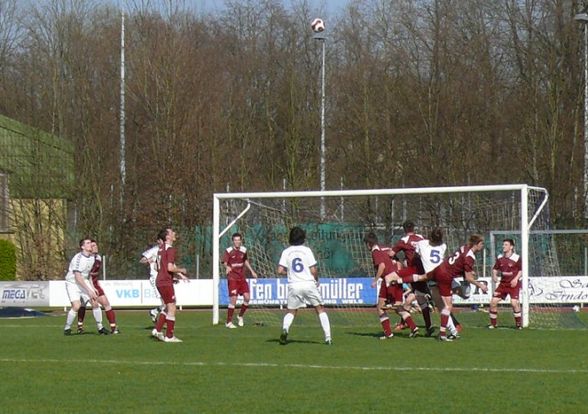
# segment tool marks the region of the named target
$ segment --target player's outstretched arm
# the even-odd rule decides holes
[[[188,276],[183,272],[178,272],[180,273],[175,273],[175,275],[179,280],[188,281],[190,280]]]
[[[474,276],[474,272],[466,272],[465,274],[465,278],[469,283],[473,284],[479,288],[483,293],[487,293],[488,288],[485,284],[480,282],[476,280]]]

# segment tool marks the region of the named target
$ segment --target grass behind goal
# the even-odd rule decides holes
[[[66,337],[62,334],[64,316],[29,319],[0,319],[0,371],[2,376],[0,402],[3,412],[18,413],[141,412],[220,413],[325,413],[393,411],[400,412],[580,412],[588,407],[585,385],[588,381],[588,361],[585,357],[586,330],[516,330],[506,328],[493,331],[471,327],[468,320],[478,315],[463,315],[464,329],[461,340],[451,343],[441,343],[432,338],[408,339],[406,330],[387,342],[378,340],[380,329],[377,319],[363,327],[334,327],[334,346],[323,345],[320,324],[293,325],[288,346],[278,345],[279,327],[249,325],[232,330],[210,324],[210,312],[184,311],[179,313],[177,334],[185,343],[166,345],[149,337],[151,327],[145,311],[126,311],[118,314],[122,335],[104,337],[93,334],[91,314],[86,319],[86,335]]]

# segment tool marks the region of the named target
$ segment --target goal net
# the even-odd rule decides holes
[[[546,233],[529,233],[549,229],[548,195],[546,189],[521,185],[482,186],[312,192],[247,193],[214,194],[213,257],[213,295],[213,323],[224,322],[226,308],[229,301],[222,258],[225,249],[231,245],[231,234],[241,232],[251,265],[258,275],[258,279],[249,279],[251,294],[250,306],[245,318],[247,324],[280,326],[285,311],[287,296],[287,277],[277,275],[277,266],[282,250],[287,247],[290,228],[296,225],[306,229],[306,245],[312,249],[317,259],[321,293],[333,325],[348,326],[379,326],[375,309],[378,289],[370,287],[374,272],[370,252],[362,241],[367,231],[376,232],[381,244],[392,245],[403,235],[402,225],[407,219],[415,223],[417,232],[426,238],[433,227],[441,227],[450,253],[465,243],[472,232],[482,234],[486,240],[486,250],[476,259],[476,276],[492,286],[491,270],[504,237],[516,238],[517,252],[523,257],[523,317],[525,326],[554,327],[576,326],[579,322],[569,301],[552,301],[536,296],[537,287],[550,285],[542,279],[561,276],[555,240]],[[476,290],[467,301],[453,297],[460,311],[457,316],[473,327],[488,325],[488,314],[478,310],[487,308],[493,289],[486,294]],[[313,309],[298,313],[296,324],[317,323]],[[511,313],[499,316],[503,325],[514,325]],[[415,309],[416,320],[422,324],[422,320]]]

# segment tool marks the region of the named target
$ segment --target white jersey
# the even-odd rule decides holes
[[[89,275],[95,261],[95,255],[90,253],[90,256],[85,256],[81,251],[74,256],[70,262],[69,268],[65,278],[66,281],[71,282],[76,282],[74,272],[79,272],[84,279],[88,280]]]
[[[445,243],[438,246],[431,246],[429,240],[425,239],[417,242],[415,246],[415,252],[419,255],[425,272],[428,273],[435,269],[435,268],[441,264],[444,258],[447,247]]]
[[[146,258],[148,260],[150,268],[150,277],[152,278],[157,277],[158,270],[157,265],[157,258],[159,249],[158,245],[154,246],[142,253],[142,256]]]
[[[290,246],[283,251],[279,261],[279,265],[287,269],[288,283],[306,283],[310,282],[314,283],[315,279],[310,270],[310,268],[317,265],[317,262],[311,249],[303,245],[298,245],[296,246]]]

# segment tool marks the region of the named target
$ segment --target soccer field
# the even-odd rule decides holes
[[[407,330],[386,341],[379,341],[380,328],[375,315],[372,326],[333,328],[333,346],[323,345],[322,331],[318,324],[293,325],[288,346],[278,345],[279,327],[254,325],[232,330],[212,325],[210,311],[184,311],[179,313],[176,334],[185,341],[179,344],[159,342],[150,337],[151,325],[146,311],[120,311],[118,317],[122,334],[117,336],[94,335],[92,315],[87,316],[85,335],[63,336],[64,315],[28,319],[0,319],[1,412],[10,413],[183,412],[188,413],[312,413],[413,412],[478,413],[509,412],[560,413],[588,411],[588,359],[586,355],[587,330],[527,330],[499,329],[492,331],[466,325],[460,340],[450,343],[442,343],[433,338],[409,339]]]

